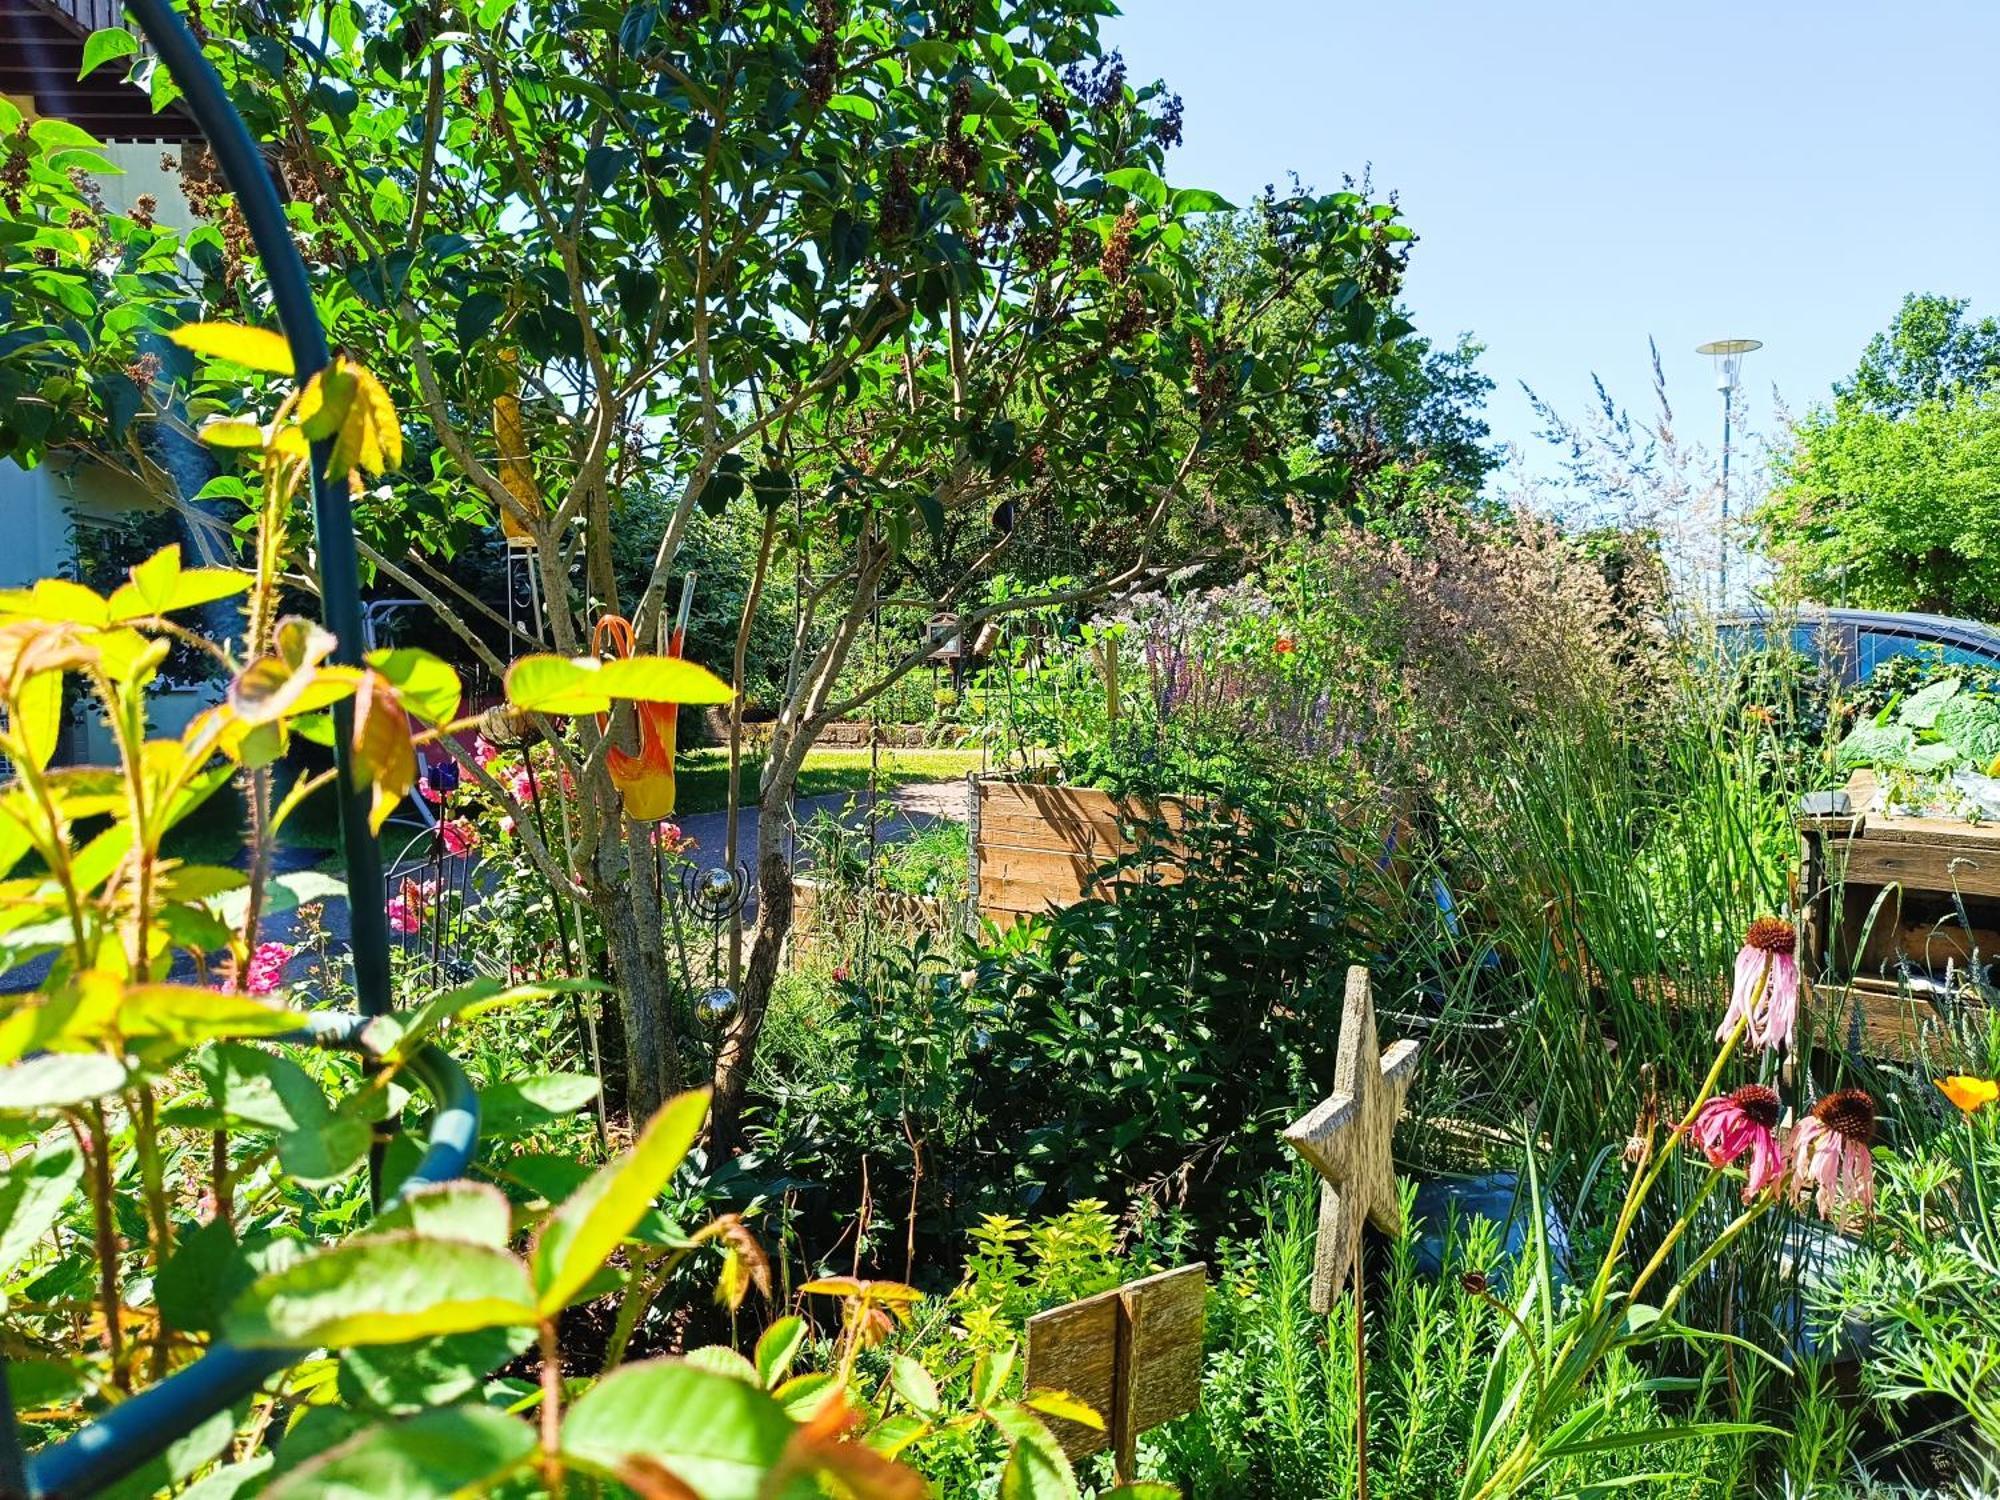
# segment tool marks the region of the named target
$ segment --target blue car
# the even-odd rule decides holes
[[[1758,648],[1769,645],[1775,632],[1800,654],[1826,664],[1844,687],[1864,682],[1885,662],[1898,657],[1921,655],[1951,664],[2000,668],[2000,627],[1934,614],[1809,607],[1781,618],[1760,610],[1724,616],[1717,628],[1725,645]]]

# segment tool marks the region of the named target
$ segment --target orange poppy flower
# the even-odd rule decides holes
[[[1957,1108],[1969,1115],[2000,1098],[2000,1081],[1964,1075],[1954,1075],[1936,1081],[1938,1086]]]

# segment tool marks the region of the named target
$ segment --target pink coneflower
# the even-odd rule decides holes
[[[1724,1041],[1747,1016],[1746,1040],[1753,1048],[1768,1050],[1791,1044],[1797,1021],[1800,978],[1795,952],[1797,939],[1795,927],[1779,918],[1764,917],[1752,922],[1736,960],[1732,997],[1715,1037]]]
[[[466,855],[477,845],[478,837],[475,828],[469,820],[462,818],[444,820],[439,826],[439,834],[446,853],[452,856]]]
[[[1746,1203],[1784,1175],[1786,1165],[1774,1132],[1781,1114],[1780,1100],[1775,1090],[1762,1084],[1751,1084],[1709,1101],[1697,1114],[1691,1134],[1713,1167],[1726,1166],[1748,1153],[1747,1182],[1742,1196]]]
[[[282,985],[285,970],[294,950],[289,945],[274,941],[259,944],[252,954],[247,966],[246,989],[251,995],[269,995]]]
[[[1874,1202],[1872,1146],[1876,1124],[1875,1102],[1864,1090],[1843,1088],[1822,1098],[1795,1130],[1792,1143],[1795,1165],[1795,1197],[1802,1201],[1808,1191],[1816,1191],[1817,1211],[1830,1222],[1837,1221],[1843,1210],[1856,1209],[1866,1214]]]

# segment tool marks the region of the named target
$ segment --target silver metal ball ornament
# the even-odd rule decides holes
[[[726,986],[718,986],[709,989],[696,998],[695,1007],[697,1015],[702,1022],[711,1025],[720,1025],[733,1016],[736,1011],[738,1002],[735,992]]]

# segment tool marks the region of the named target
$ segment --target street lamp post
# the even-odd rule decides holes
[[[1742,361],[1747,354],[1762,347],[1761,340],[1735,338],[1710,341],[1698,346],[1695,353],[1711,356],[1715,367],[1717,389],[1722,393],[1724,410],[1721,470],[1721,523],[1718,540],[1719,560],[1719,605],[1726,610],[1728,602],[1730,495],[1729,485],[1734,393],[1739,386]]]

